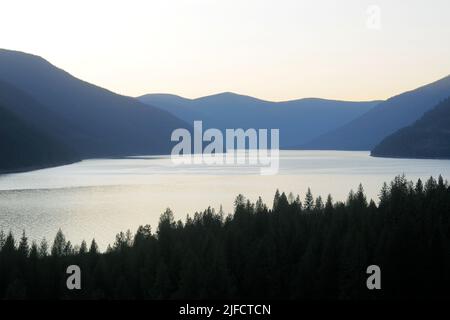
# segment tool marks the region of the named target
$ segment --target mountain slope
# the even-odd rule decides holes
[[[411,124],[438,103],[442,100],[450,96],[450,75],[437,81],[408,92],[393,97],[378,105],[368,112],[345,125],[303,145],[302,148],[309,149],[361,150],[370,150],[384,138],[390,134],[401,128]]]
[[[371,155],[375,156],[386,157],[424,158],[450,158],[450,98],[448,98],[426,113],[417,121],[413,125],[403,128],[386,138],[372,150]]]
[[[0,149],[1,153],[0,162],[0,173],[40,168],[61,165],[71,163],[79,160],[75,155],[64,146],[52,139],[29,124],[20,119],[14,114],[2,106],[0,101]]]
[[[227,92],[195,99],[188,99],[177,96],[165,94],[149,94],[137,98],[142,102],[156,105],[189,123],[195,120],[203,120],[204,128],[217,128],[222,130],[230,128],[280,129],[280,144],[283,148],[306,142],[326,132],[342,125],[363,114],[379,103],[378,101],[364,102],[349,102],[310,98],[283,102],[273,102],[261,100],[251,97]]]
[[[145,105],[133,98],[122,96],[80,80],[59,69],[40,57],[20,52],[5,50],[0,50],[0,80],[7,82],[25,92],[38,102],[40,106],[45,106],[47,112],[51,112],[55,118],[59,119],[59,124],[46,122],[39,130],[48,125],[60,127],[55,129],[65,144],[80,154],[83,158],[124,155],[169,153],[171,149],[170,135],[174,129],[190,126],[167,112],[152,106]],[[39,113],[38,108],[32,111]]]
[[[21,120],[31,125],[55,140],[59,140],[60,144],[64,142],[64,135],[76,135],[76,128],[68,126],[60,117],[38,102],[29,95],[8,83],[0,80],[0,103],[2,107],[12,113]]]
[[[25,170],[32,168],[41,168],[70,163],[81,160],[76,153],[62,143],[61,139],[58,139],[59,132],[58,131],[59,119],[46,110],[45,108],[23,92],[12,86],[0,80],[0,172],[18,171]],[[38,127],[46,128],[41,130]]]

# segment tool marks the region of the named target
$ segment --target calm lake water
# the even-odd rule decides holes
[[[45,236],[50,242],[60,227],[71,242],[77,244],[83,239],[89,241],[94,237],[102,250],[112,243],[116,233],[130,229],[134,232],[140,224],[150,224],[155,232],[160,214],[168,207],[174,211],[176,218],[184,220],[187,215],[211,206],[217,209],[222,205],[226,213],[232,212],[233,201],[240,192],[253,201],[259,196],[270,206],[276,189],[297,194],[303,198],[307,188],[311,187],[313,195],[326,197],[330,192],[335,200],[344,200],[350,190],[362,183],[369,198],[378,199],[378,193],[384,181],[389,181],[397,175],[404,173],[411,181],[441,174],[446,178],[450,178],[450,160],[419,160],[372,158],[365,152],[315,151],[282,151],[280,155],[280,169],[277,175],[261,176],[259,168],[250,166],[240,167],[193,165],[175,165],[168,157],[146,157],[122,159],[108,159],[90,160],[66,166],[23,173],[0,176],[0,230],[12,230],[18,237],[24,228],[30,239],[40,240]]]

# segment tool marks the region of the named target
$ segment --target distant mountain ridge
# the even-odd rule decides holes
[[[308,98],[282,102],[275,102],[267,101],[248,96],[227,92],[194,99],[189,99],[174,95],[166,94],[148,94],[137,98],[142,102],[160,107],[190,124],[195,120],[202,120],[205,128],[217,128],[222,130],[230,128],[280,129],[280,147],[287,148],[302,142],[306,142],[322,134],[340,126],[365,113],[379,103],[379,101],[357,102],[338,101],[314,98]]]
[[[24,92],[37,102],[34,110],[22,110],[22,117],[34,118],[29,114],[39,114],[41,111],[59,121],[50,123],[44,116],[39,118],[44,122],[41,126],[37,120],[33,123],[40,129],[47,130],[49,125],[68,148],[74,150],[83,158],[118,156],[145,154],[166,154],[170,152],[172,145],[170,138],[171,132],[177,128],[189,128],[191,126],[167,112],[155,107],[143,104],[133,98],[119,95],[76,78],[40,57],[20,52],[0,49],[0,80],[8,83]]]
[[[442,100],[450,96],[450,75],[439,80],[410,91],[395,96],[379,104],[369,111],[345,125],[337,129],[324,134],[320,137],[302,145],[299,144],[300,148],[308,149],[357,150],[371,150],[384,138],[401,128],[411,124]]]
[[[371,156],[388,157],[421,158],[441,158],[450,159],[450,98],[447,98],[431,110],[427,112],[418,120],[410,126],[403,128],[382,140],[371,152]]]
[[[175,142],[169,140],[174,129],[183,128],[190,130],[194,120],[203,120],[203,128],[280,129],[280,148],[355,150],[370,150],[388,136],[401,128],[411,125],[427,111],[450,95],[450,76],[383,101],[350,102],[311,98],[280,102],[273,102],[228,92],[193,99],[167,94],[150,94],[135,98],[119,95],[76,78],[40,57],[20,52],[0,49],[0,105],[4,128],[2,133],[5,138],[0,148],[3,154],[10,153],[2,165],[9,166],[17,159],[17,168],[9,168],[4,170],[15,170],[19,168],[62,164],[89,158],[158,154],[169,154]],[[380,155],[387,149],[376,147],[373,154]],[[26,154],[36,163],[20,160]],[[446,141],[441,132],[438,141]],[[36,146],[40,146],[42,152],[38,152]],[[394,140],[390,139],[382,148]],[[12,125],[5,122],[8,118]]]

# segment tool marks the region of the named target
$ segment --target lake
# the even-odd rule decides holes
[[[441,174],[446,178],[450,177],[450,160],[426,160],[375,158],[369,156],[368,152],[318,151],[281,151],[279,174],[262,176],[258,167],[250,166],[235,167],[231,166],[177,165],[168,157],[138,157],[122,159],[107,159],[87,160],[76,164],[24,173],[0,175],[0,229],[13,231],[18,238],[24,228],[29,238],[40,241],[44,236],[51,243],[59,227],[73,244],[79,244],[83,238],[89,241],[94,237],[103,251],[109,243],[113,243],[116,233],[130,229],[134,232],[140,224],[150,224],[155,232],[160,214],[168,207],[173,210],[176,218],[184,220],[186,216],[205,209],[209,206],[219,209],[221,204],[226,213],[232,213],[234,199],[240,192],[253,201],[259,196],[270,206],[277,188],[288,193],[300,194],[302,200],[309,186],[315,196],[332,194],[334,200],[344,200],[351,188],[355,190],[361,182],[369,198],[377,201],[379,191],[384,181],[390,181],[397,175],[404,173],[408,179],[415,181],[419,178],[426,179],[432,175],[436,177]]]

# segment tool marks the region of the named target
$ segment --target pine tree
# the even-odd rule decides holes
[[[73,246],[72,245],[70,241],[67,241],[64,247],[63,254],[63,255],[68,256],[73,254],[74,252]]]
[[[267,208],[263,201],[261,197],[258,197],[258,201],[257,199],[255,206],[255,209],[257,213],[263,213],[267,211]]]
[[[171,209],[167,208],[164,213],[160,216],[157,233],[160,234],[162,230],[167,230],[174,229],[176,225],[174,219],[174,215]],[[241,201],[243,197],[241,194],[241,197],[239,201]],[[236,206],[240,206],[244,204],[239,204]],[[235,200],[238,201],[238,199]]]
[[[389,189],[387,184],[388,183],[384,182],[381,190],[379,196],[380,201],[380,205],[383,205],[387,203],[389,199],[390,195]]]
[[[315,205],[315,209],[320,211],[324,209],[324,206],[323,201],[321,196],[319,196],[316,198]]]
[[[115,243],[114,241],[113,249],[116,251],[121,251],[127,247],[126,238],[125,240],[125,235],[121,230],[116,236]]]
[[[6,240],[5,235],[3,230],[0,230],[0,251],[1,251],[3,247]]]
[[[64,234],[63,234],[61,229],[59,229],[55,237],[52,247],[51,251],[51,255],[56,257],[60,257],[64,255],[65,247],[66,249],[66,240]]]
[[[332,212],[333,206],[333,200],[331,194],[328,194],[325,206],[326,213],[327,212],[329,213]]]
[[[87,244],[85,240],[82,240],[79,251],[79,254],[82,255],[87,253]]]
[[[48,250],[49,248],[47,240],[44,238],[43,238],[40,243],[39,249],[38,251],[39,257],[46,257],[48,254]]]
[[[125,235],[126,248],[127,246],[128,248],[133,246],[133,236],[131,230],[128,229]]]
[[[355,200],[357,201],[359,207],[362,208],[366,208],[368,204],[367,202],[367,198],[366,198],[362,184],[359,184],[358,189],[358,190],[355,196]]]
[[[90,246],[89,253],[89,254],[94,255],[98,254],[99,250],[98,252],[98,246],[95,240],[96,239],[93,239]]]
[[[21,256],[26,257],[28,256],[29,252],[28,238],[26,237],[25,230],[23,230],[21,239],[20,240],[18,248],[18,251]]]
[[[419,178],[416,184],[415,189],[415,190],[417,194],[423,194],[424,189],[423,184],[421,179]]]
[[[274,207],[273,211],[286,212],[287,212],[287,208],[289,207],[289,203],[286,194],[283,192],[282,192],[278,199],[276,207]],[[274,202],[275,204],[275,201]]]
[[[432,177],[430,177],[427,181],[425,185],[425,189],[427,193],[430,193],[437,189],[437,184],[436,180]]]
[[[16,248],[15,245],[15,240],[13,235],[11,231],[10,231],[7,236],[3,245],[2,250],[2,254],[7,255],[5,256],[11,255],[15,252]]]
[[[440,189],[444,189],[445,187],[445,185],[442,175],[439,175],[438,180],[438,186]]]
[[[314,208],[314,199],[311,191],[309,187],[308,189],[305,198],[303,207],[304,207],[305,210],[310,211]]]
[[[278,189],[277,189],[275,193],[275,196],[274,197],[272,209],[274,210],[278,207],[278,203],[280,198],[280,193]]]
[[[37,260],[39,256],[38,247],[35,241],[32,241],[32,243],[31,247],[29,251],[29,256],[32,261],[36,261]]]
[[[294,203],[296,208],[298,212],[301,212],[302,208],[302,203],[300,199],[300,197],[301,196],[297,195]]]
[[[134,238],[133,244],[134,246],[138,246],[144,243],[150,239],[151,239],[152,235],[151,231],[151,227],[150,225],[147,225],[143,226],[139,226],[139,227]]]

